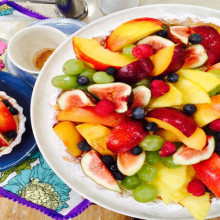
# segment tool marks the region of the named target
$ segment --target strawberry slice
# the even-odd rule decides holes
[[[196,33],[200,34],[202,36],[202,40],[200,44],[202,44],[206,50],[206,51],[208,55],[208,64],[211,65],[216,64],[214,63],[220,62],[220,35],[216,29],[210,26],[206,25],[200,25],[202,26],[193,27],[192,30]]]
[[[220,158],[218,154],[214,153],[213,154],[209,159],[193,165],[193,167],[196,173],[200,179],[216,196],[220,197]]]
[[[143,126],[143,122],[130,119],[126,120],[125,120],[120,123],[112,130],[110,135],[107,141],[107,148],[111,151],[117,153],[121,153],[129,151],[132,148],[140,143],[148,133],[144,130]]]
[[[0,99],[0,131],[2,131],[4,133],[11,131],[16,131],[17,129],[16,123],[15,120],[12,115],[8,109]]]

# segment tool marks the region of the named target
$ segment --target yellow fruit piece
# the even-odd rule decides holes
[[[187,166],[181,166],[177,168],[173,169],[168,168],[162,165],[163,164],[159,164],[157,165],[158,173],[158,177],[167,185],[171,188],[171,189],[176,190],[180,189],[184,184],[186,179],[186,176]]]
[[[170,87],[170,88],[169,92],[160,97],[156,98],[156,97],[151,98],[151,100],[149,104],[148,103],[148,108],[150,109],[164,107],[170,107],[176,105],[182,105],[183,103],[183,96],[181,92],[173,85],[170,83],[168,83]]]
[[[193,217],[197,220],[202,220],[206,219],[206,218],[208,214],[209,209],[210,211],[210,202],[209,193],[206,193],[205,195],[198,197],[194,196],[190,194],[187,196],[181,201],[179,202],[185,207],[186,207]]]
[[[183,95],[183,103],[186,104],[191,104],[206,103],[210,103],[210,99],[209,96],[205,90],[200,86],[199,85],[188,80],[183,77],[180,76],[178,82],[173,84],[175,85],[175,86]]]
[[[109,134],[110,136],[111,131],[110,129],[102,125],[93,123],[85,123],[77,126],[76,127],[76,128],[78,131],[86,140],[91,146],[101,154],[104,155],[114,155],[114,153],[108,150],[106,146],[106,144]]]
[[[82,136],[80,135],[75,126],[73,122],[65,121],[63,122],[61,122],[54,126],[53,129],[57,136],[62,140],[64,144],[67,148],[69,152],[72,156],[78,156],[82,155],[83,151],[82,151],[78,148],[77,144],[83,140]]]
[[[167,130],[163,129],[158,129],[155,133],[155,135],[159,135],[160,136],[164,139],[166,140],[164,141],[175,142],[179,142],[179,140],[175,135],[175,134]]]
[[[207,92],[211,91],[212,90],[217,87],[220,83],[220,78],[218,78],[218,76],[210,72],[206,72],[199,70],[186,69],[182,69],[178,71],[178,74],[188,80],[200,86]]]

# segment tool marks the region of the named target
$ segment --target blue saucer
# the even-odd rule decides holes
[[[1,156],[0,159],[0,172],[10,168],[20,163],[21,162],[31,154],[37,147],[32,131],[30,117],[30,106],[32,91],[32,87],[19,78],[11,74],[0,71],[0,90],[6,92],[6,94],[14,98],[23,109],[23,114],[25,115],[26,119],[25,127],[26,129],[25,133],[22,135],[22,139],[21,143],[17,145],[13,148],[12,152],[6,155]]]
[[[58,18],[54,19],[47,19],[39,21],[36,22],[31,24],[30,26],[43,25],[53,27],[61,31],[68,36],[73,34],[74,33],[82,27],[85,26],[85,23],[69,18]],[[6,52],[5,59],[5,63],[7,71],[14,75],[18,76],[21,78],[31,86],[33,87],[35,83],[37,76],[38,75],[33,75],[22,70],[12,63],[8,57],[7,53]]]

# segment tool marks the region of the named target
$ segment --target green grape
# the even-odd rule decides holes
[[[93,81],[96,83],[101,84],[110,83],[114,82],[114,77],[110,75],[109,76],[106,72],[102,71],[98,71],[100,72],[95,72],[93,75]]]
[[[75,59],[71,59],[67,61],[63,64],[63,68],[62,68],[64,73],[68,75],[76,75],[80,73],[84,70],[84,64],[81,60]]]
[[[133,196],[135,200],[139,202],[144,203],[152,201],[157,197],[158,193],[158,192],[157,188],[153,185],[149,184],[144,184],[146,185],[141,185],[137,187],[137,188],[133,190]]]
[[[208,93],[210,97],[214,96],[218,94],[219,94],[220,90],[220,85],[219,85],[213,89]]]
[[[162,158],[162,162],[165,167],[170,168],[177,168],[181,166],[176,164],[173,162],[173,156],[168,156],[170,157],[166,157]]]
[[[163,145],[165,142],[163,138],[157,135],[149,135],[145,137],[139,144],[139,146],[143,148],[143,150],[150,151],[156,151],[160,149]]]
[[[154,166],[148,164],[144,164],[140,170],[138,172],[138,176],[142,181],[149,182],[153,181],[156,178],[157,174],[157,168]]]
[[[220,70],[216,69],[212,69],[207,72],[210,72],[214,74],[220,78]]]
[[[122,187],[128,190],[132,190],[139,186],[141,184],[141,180],[139,179],[137,175],[132,175],[134,176],[126,176],[121,182]]]
[[[86,91],[87,93],[88,91],[87,86],[76,85],[78,86],[75,88]]]
[[[132,53],[132,51],[135,46],[136,45],[131,44],[126,46],[123,48],[123,54],[128,57],[133,58],[134,57]]]
[[[61,89],[65,89],[66,90],[76,88],[78,84],[77,85],[77,80],[74,76],[60,75],[59,76],[55,76],[52,80],[52,82],[53,86],[57,87]]]
[[[159,151],[154,151],[150,152],[151,151],[147,152],[146,153],[146,162],[151,165],[155,165],[157,163],[161,160],[161,157],[159,155]]]
[[[80,73],[80,76],[85,76],[89,78],[91,84],[92,82],[93,84],[93,74],[97,71],[91,68],[89,68],[84,70]]]
[[[148,89],[150,87],[151,81],[149,78],[145,78],[140,81],[136,83],[132,86],[134,88],[139,86],[143,86],[142,85],[147,87]]]

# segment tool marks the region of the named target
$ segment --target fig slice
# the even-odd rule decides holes
[[[176,43],[183,43],[187,45],[188,43],[188,38],[191,32],[190,27],[186,26],[170,26],[168,29],[168,35],[171,40]]]
[[[128,103],[132,90],[131,86],[128,85],[124,83],[118,83],[120,82],[116,83],[98,84],[94,84],[90,86],[88,86],[88,91],[100,99],[107,100],[113,103],[114,104],[116,109],[114,110],[118,113],[123,113],[127,111],[128,109]]]
[[[146,154],[144,150],[140,155],[134,155],[130,153],[130,151],[127,152],[123,153],[118,153],[117,158],[117,165],[120,172],[127,176],[131,176],[135,174],[140,170],[143,165],[145,161]]]
[[[184,145],[178,149],[176,153],[173,156],[173,160],[175,164],[184,165],[189,165],[198,163],[211,157],[214,151],[215,147],[215,141],[213,136],[208,136],[208,143],[206,147],[205,146],[202,150],[198,150],[191,148],[190,148],[185,145]]]
[[[186,58],[184,63],[183,68],[196,68],[201,66],[208,60],[208,56],[204,47],[200,44],[194,44],[196,45],[192,45],[187,48],[186,49]]]
[[[94,98],[88,93],[85,92],[85,91],[78,89],[73,89],[75,90],[71,90],[63,92],[58,98],[57,102],[61,110],[65,110],[74,107],[80,107],[91,106],[95,106],[94,102]]]
[[[81,160],[81,165],[82,169],[86,176],[87,176],[93,180],[96,183],[100,185],[109,190],[115,191],[117,192],[121,192],[121,191],[117,182],[114,178],[110,171],[107,168],[102,161],[99,155],[95,150],[92,150],[84,154]]]
[[[151,35],[153,36],[148,36],[137,42],[139,43],[136,44],[140,45],[138,44],[146,44],[152,48],[154,53],[154,54],[158,52],[160,50],[166,47],[173,46],[174,44],[173,42],[169,40],[162,37],[155,35]]]

